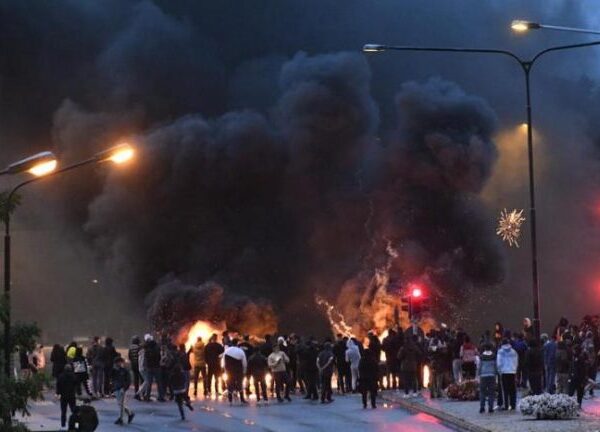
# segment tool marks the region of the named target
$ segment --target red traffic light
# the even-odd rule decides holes
[[[421,289],[417,287],[416,287],[411,290],[411,297],[416,298],[420,298],[423,294],[423,293]]]

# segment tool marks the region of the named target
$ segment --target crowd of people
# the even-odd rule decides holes
[[[509,410],[515,410],[518,387],[531,394],[560,392],[576,396],[580,406],[585,393],[593,396],[600,346],[598,318],[586,317],[581,325],[572,325],[563,317],[551,334],[543,334],[538,342],[529,319],[524,320],[522,329],[511,331],[498,322],[475,342],[460,328],[452,330],[443,325],[425,333],[416,320],[407,328],[390,328],[383,336],[370,332],[364,340],[340,334],[320,341],[313,337],[304,338],[294,334],[278,336],[266,335],[260,340],[226,333],[211,335],[206,341],[199,337],[192,346],[176,345],[168,335],[133,337],[127,353],[119,354],[111,338],[94,337],[87,348],[73,342],[65,347],[54,345],[50,357],[56,391],[61,403],[61,422],[65,425],[67,408],[74,410],[77,395],[90,400],[114,396],[120,409],[116,424],[133,421],[135,414],[127,406],[127,391],[133,385],[134,398],[142,402],[174,400],[181,418],[185,420],[185,409],[194,410],[190,395],[225,396],[231,404],[237,399],[242,405],[248,403],[249,394],[254,393],[258,404],[267,403],[271,397],[281,403],[292,402],[291,395],[301,395],[305,399],[325,404],[333,402],[333,394],[361,393],[363,408],[376,408],[378,391],[385,389],[403,391],[405,397],[420,396],[424,385],[424,367],[429,371],[429,389],[431,398],[442,397],[450,384],[478,379],[480,390],[480,411]],[[21,369],[33,374],[46,365],[40,346],[34,353],[21,353]]]

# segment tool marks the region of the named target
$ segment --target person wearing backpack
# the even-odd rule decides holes
[[[75,375],[77,386],[77,394],[79,397],[82,393],[82,384],[88,396],[91,398],[92,394],[89,387],[88,381],[89,377],[88,369],[89,370],[87,362],[84,356],[82,347],[77,347],[76,351],[75,356],[72,362],[74,375]]]
[[[460,355],[462,366],[462,370],[463,378],[468,379],[474,379],[476,374],[476,361],[478,353],[477,347],[472,343],[469,336],[465,336],[464,341],[460,349]]]

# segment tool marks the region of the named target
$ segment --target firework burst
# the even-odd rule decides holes
[[[526,219],[523,215],[523,209],[519,210],[513,210],[509,213],[507,209],[503,209],[500,215],[496,232],[501,238],[511,246],[519,247],[519,240],[521,232],[521,226]]]

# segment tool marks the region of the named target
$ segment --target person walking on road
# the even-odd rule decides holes
[[[135,416],[134,412],[127,407],[126,402],[126,394],[131,384],[130,372],[124,366],[124,359],[120,356],[115,359],[113,369],[111,373],[111,381],[113,390],[115,395],[119,410],[119,416],[115,422],[118,425],[123,425],[123,420],[124,414],[127,414],[127,422],[128,424],[132,422]]]
[[[61,418],[61,427],[66,427],[66,414],[67,408],[68,406],[72,415],[74,413],[76,405],[76,390],[77,384],[76,379],[70,364],[66,364],[57,379],[56,392],[57,398],[60,398]]]
[[[186,389],[186,381],[189,382],[185,377],[186,371],[182,367],[181,362],[176,362],[170,371],[169,380],[169,384],[172,389],[174,394],[174,398],[180,414],[181,420],[185,420],[185,415],[183,405],[185,404],[190,411],[194,410],[189,399]]]

